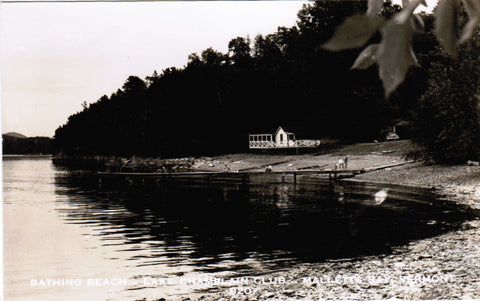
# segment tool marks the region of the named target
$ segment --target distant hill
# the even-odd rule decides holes
[[[28,138],[28,137],[22,134],[15,132],[9,132],[2,135],[12,137],[19,138]]]
[[[21,134],[13,132],[10,132],[2,135],[2,148],[3,154],[52,154],[52,143],[53,139],[46,137],[27,137]]]

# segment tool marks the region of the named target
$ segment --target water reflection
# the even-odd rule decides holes
[[[176,268],[169,273],[177,274],[189,271],[216,272],[226,271],[249,275],[305,261],[321,261],[326,259],[355,257],[390,252],[393,246],[404,244],[411,240],[435,235],[458,227],[465,219],[474,218],[476,212],[439,199],[431,191],[398,187],[378,187],[374,185],[358,183],[342,183],[333,184],[316,179],[300,178],[296,185],[284,182],[273,175],[266,175],[230,178],[226,177],[207,180],[203,178],[149,179],[112,179],[102,182],[102,189],[98,190],[98,181],[97,177],[68,174],[60,174],[55,178],[58,194],[64,196],[69,204],[61,213],[66,222],[93,226],[106,247],[114,247],[112,255],[124,252],[130,254],[129,259],[137,266],[149,266],[164,265]]]
[[[230,277],[253,276],[306,261],[311,262],[389,252],[392,246],[455,229],[463,220],[475,217],[475,212],[440,200],[432,192],[417,189],[342,182],[334,184],[310,178],[299,178],[295,186],[292,178],[265,174],[248,177],[240,175],[225,177],[172,178],[139,180],[135,178],[105,179],[100,190],[98,178],[94,174],[61,169],[52,165],[50,159],[15,158],[3,161],[4,229],[5,293],[9,300],[88,300],[136,300],[144,298],[152,300],[182,296],[187,298],[192,291],[203,287],[175,285],[158,286],[143,283],[141,278],[184,277]],[[85,285],[88,278],[121,278],[128,284],[120,286],[39,287],[29,285],[32,279],[65,279],[80,279]],[[375,194],[382,189],[389,192],[381,204],[375,204]]]
[[[387,198],[388,194],[388,189],[383,189],[381,190],[380,190],[374,194],[374,198],[373,203],[375,205],[379,205],[383,203]]]

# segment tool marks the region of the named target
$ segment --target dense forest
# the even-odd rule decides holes
[[[2,135],[2,153],[5,154],[52,154],[52,139],[48,137],[26,137],[20,134],[14,133],[8,133]]]
[[[279,126],[296,133],[298,138],[335,138],[345,142],[368,141],[381,138],[382,130],[401,120],[409,122],[414,118],[424,118],[418,114],[413,114],[420,98],[427,91],[429,72],[444,55],[432,33],[433,16],[422,15],[425,25],[425,32],[414,37],[413,45],[421,67],[411,68],[405,82],[387,100],[375,66],[362,70],[349,70],[361,49],[333,52],[322,49],[320,45],[328,40],[346,17],[366,10],[368,1],[330,1],[324,0],[305,5],[298,13],[297,25],[289,28],[279,27],[275,33],[251,37],[235,37],[228,44],[228,53],[222,53],[211,48],[189,55],[187,64],[182,68],[169,68],[142,79],[135,76],[128,77],[122,88],[109,97],[105,95],[95,102],[84,106],[84,110],[69,117],[67,123],[55,131],[55,151],[62,154],[105,155],[136,155],[172,157],[246,151],[248,147],[248,133],[273,132]],[[386,1],[382,12],[387,18],[401,8]],[[373,43],[380,38],[378,33],[371,38]]]

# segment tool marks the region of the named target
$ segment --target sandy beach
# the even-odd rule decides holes
[[[413,241],[407,245],[395,248],[391,255],[371,256],[358,259],[335,260],[318,263],[302,263],[261,277],[269,279],[285,279],[285,283],[273,283],[254,285],[235,285],[233,292],[231,286],[219,286],[214,291],[193,293],[188,300],[307,300],[330,299],[340,300],[403,299],[473,299],[480,298],[480,219],[463,223],[462,229],[430,238]],[[266,166],[271,165],[273,170],[291,170],[307,168],[329,169],[334,167],[334,162],[343,156],[349,155],[348,169],[361,169],[407,162],[404,153],[410,149],[409,141],[396,141],[392,142],[358,144],[346,146],[324,153],[297,155],[234,154],[207,158],[196,158],[192,167],[199,170],[231,171],[242,170],[264,170]],[[358,175],[344,181],[361,181],[429,187],[434,189],[448,200],[480,210],[480,167],[464,165],[450,166],[426,166],[419,162],[415,162]]]

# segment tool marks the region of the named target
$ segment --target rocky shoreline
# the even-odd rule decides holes
[[[302,263],[261,276],[268,279],[285,279],[285,282],[251,285],[218,286],[205,290],[195,290],[190,294],[176,299],[181,300],[317,300],[321,299],[344,300],[369,300],[392,299],[427,300],[476,299],[480,298],[480,219],[464,222],[461,229],[429,238],[412,241],[406,245],[394,248],[393,253],[387,255],[369,256],[355,259],[333,260],[317,263]],[[359,144],[340,148],[325,154],[312,154],[285,156],[277,155],[234,154],[214,157],[190,158],[162,160],[158,159],[125,159],[111,158],[105,161],[104,170],[119,171],[137,171],[160,172],[181,170],[224,171],[262,171],[269,165],[275,170],[328,169],[334,168],[334,162],[344,155],[349,155],[349,169],[359,169],[406,162],[404,155],[409,146],[405,140],[396,142]],[[365,173],[344,181],[362,181],[433,188],[448,200],[480,210],[480,167],[464,165],[450,166],[426,166],[421,163],[416,162],[394,167]]]
[[[52,161],[56,164],[87,170],[118,172],[165,172],[188,171],[234,172],[251,171],[264,171],[267,166],[272,166],[274,171],[314,169],[333,169],[336,161],[341,157],[349,156],[348,169],[359,169],[404,162],[403,153],[409,146],[409,141],[396,141],[385,143],[365,143],[345,146],[334,150],[318,150],[317,152],[299,155],[266,154],[254,153],[243,153],[222,155],[213,157],[166,158],[134,156],[130,157],[112,156],[54,156]]]
[[[258,289],[255,294],[248,296],[233,296],[226,290],[219,293],[214,296],[208,295],[199,298],[203,300],[317,300],[321,299],[338,300],[377,300],[392,299],[415,300],[471,300],[480,298],[480,219],[464,222],[462,229],[430,238],[413,241],[407,245],[395,248],[391,255],[370,256],[359,259],[336,260],[319,263],[307,263],[294,266],[285,271],[273,273],[267,277],[286,277],[286,285],[271,285]],[[426,166],[416,163],[360,175],[353,180],[427,187],[434,187],[448,199],[457,203],[467,205],[475,209],[480,209],[480,168],[470,166]]]
[[[232,296],[226,291],[210,299],[239,300],[316,300],[320,299],[343,300],[369,300],[392,299],[421,300],[460,300],[480,299],[480,220],[465,222],[462,229],[430,238],[414,241],[405,246],[395,248],[393,254],[384,256],[371,256],[360,259],[298,265],[286,271],[275,273],[271,277],[285,277],[291,281],[289,285],[268,286],[253,296]],[[425,166],[419,162],[389,169],[362,174],[346,181],[363,181],[434,188],[447,199],[460,204],[467,205],[475,209],[480,209],[480,168],[476,166]],[[298,280],[316,276],[319,281],[303,282]],[[325,281],[339,278],[340,281]]]
[[[256,291],[250,295],[240,294],[233,295],[227,288],[211,294],[192,295],[191,300],[317,300],[321,299],[342,300],[373,300],[394,299],[417,300],[468,300],[480,298],[480,219],[465,222],[461,229],[430,238],[413,241],[407,245],[395,248],[391,255],[369,256],[361,259],[300,264],[265,276],[271,278],[285,277],[285,284],[259,286]],[[461,165],[455,166],[426,166],[421,163],[414,163],[362,174],[346,181],[363,181],[434,188],[448,200],[480,210],[480,168],[476,166]],[[333,153],[313,158],[321,165],[331,162],[340,155],[349,154],[352,168],[360,168],[368,166],[405,161],[402,150],[390,151],[389,147],[394,148],[398,145],[386,144],[375,154],[371,151],[351,151],[345,148]],[[249,287],[237,288],[236,292],[245,292]]]

